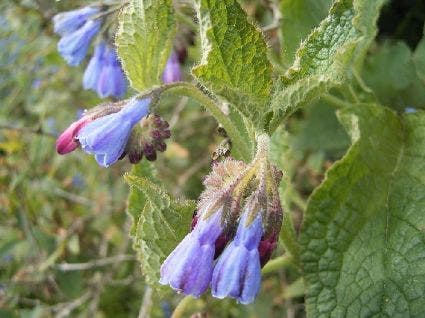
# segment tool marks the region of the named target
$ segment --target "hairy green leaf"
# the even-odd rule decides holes
[[[326,16],[332,3],[332,0],[280,0],[280,9],[282,16],[281,24],[282,40],[282,54],[283,62],[288,65],[294,61],[295,53],[302,41],[309,35],[313,28],[317,26]]]
[[[192,70],[193,74],[207,87],[214,93],[223,97],[236,106],[245,116],[257,122],[262,116],[270,96],[272,85],[271,73],[272,73],[271,65],[267,58],[267,47],[262,34],[260,30],[247,21],[247,16],[236,0],[196,0],[195,5],[200,26],[202,54],[201,63]]]
[[[346,80],[346,75],[350,66],[354,63],[360,65],[366,50],[376,33],[376,20],[384,0],[373,1],[359,0],[337,0],[332,7],[329,14],[301,45],[296,53],[295,62],[276,86],[271,105],[273,116],[269,129],[274,130],[281,121],[289,116],[295,111],[313,99],[326,92],[331,88],[341,84]]]
[[[172,200],[163,188],[154,181],[151,167],[144,162],[134,167],[132,173],[125,176],[125,178],[131,188],[128,203],[128,214],[133,218],[133,224],[130,234],[133,239],[133,248],[136,250],[146,282],[158,289],[161,286],[158,284],[160,267],[162,263],[168,255],[177,245],[188,232],[190,225],[193,212],[196,206],[193,201],[180,202]]]
[[[118,31],[116,37],[116,42],[118,53],[121,59],[123,68],[129,80],[132,87],[139,91],[143,91],[152,87],[160,84],[160,79],[169,55],[175,31],[175,25],[173,9],[171,0],[131,0],[123,9],[120,15]]]
[[[410,114],[400,117],[387,108],[372,104],[359,104],[339,112],[339,118],[351,136],[353,144],[346,156],[328,171],[325,181],[313,194],[308,204],[300,240],[302,246],[301,259],[307,286],[307,313],[311,317],[420,317],[425,315],[425,289],[423,283],[425,275],[425,195],[425,113]]]

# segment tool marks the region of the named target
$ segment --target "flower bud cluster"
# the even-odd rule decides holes
[[[259,290],[261,282],[261,268],[269,259],[276,245],[283,217],[278,192],[278,185],[282,176],[281,172],[270,164],[267,158],[268,138],[262,135],[258,140],[258,152],[252,163],[248,164],[228,158],[222,162],[215,164],[211,173],[204,181],[205,189],[200,199],[192,230],[162,264],[160,283],[169,285],[178,291],[198,297],[210,286],[212,294],[216,298],[232,297],[244,304],[252,303]]]
[[[166,150],[166,146],[165,139],[170,138],[171,134],[169,128],[169,124],[158,115],[156,114],[151,114],[140,121],[133,130],[132,134],[126,147],[126,152],[128,155],[129,161],[134,164],[140,161],[145,156],[147,160],[151,161],[156,160],[157,156],[156,151],[163,152]]]

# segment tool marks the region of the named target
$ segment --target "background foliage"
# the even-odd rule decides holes
[[[77,112],[100,103],[95,94],[81,89],[83,67],[69,68],[58,54],[50,20],[54,14],[88,3],[71,1],[26,0],[0,3],[0,97],[0,317],[54,317],[79,316],[114,317],[169,317],[175,307],[186,310],[182,317],[198,312],[214,317],[305,317],[352,317],[365,316],[420,317],[425,314],[424,264],[425,190],[424,170],[425,46],[424,31],[425,9],[422,1],[313,0],[247,1],[173,1],[161,1],[161,6],[150,1],[135,0],[122,14],[117,40],[118,49],[134,89],[143,90],[157,85],[174,35],[184,25],[197,35],[184,66],[186,81],[199,80],[215,97],[230,102],[228,117],[193,92],[187,94],[190,98],[169,94],[161,98],[159,111],[170,123],[173,135],[166,152],[152,166],[144,161],[123,178],[123,174],[132,168],[125,161],[105,170],[79,151],[64,157],[55,154],[54,143],[56,135],[77,117]],[[230,300],[219,301],[207,295],[198,300],[185,299],[166,288],[158,293],[151,287],[157,281],[159,264],[189,228],[194,201],[202,190],[201,179],[209,170],[212,153],[223,140],[214,118],[225,128],[233,143],[232,155],[248,161],[253,154],[253,131],[260,128],[273,133],[271,159],[286,173],[281,188],[281,198],[287,215],[275,258],[264,269],[262,291],[254,304],[245,307]],[[136,52],[150,61],[149,68],[128,66],[135,55],[135,43],[151,43]],[[145,3],[147,14],[144,21],[133,12]],[[150,28],[163,30],[160,41],[153,40]],[[161,15],[160,24],[152,19]],[[126,201],[130,192],[128,214]]]

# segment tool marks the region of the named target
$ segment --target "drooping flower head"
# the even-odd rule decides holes
[[[176,248],[167,258],[161,267],[161,276],[160,283],[164,285],[169,285],[173,288],[186,294],[198,297],[209,287],[212,276],[214,265],[214,260],[217,255],[217,243],[226,231],[226,225],[223,221],[223,216],[229,214],[228,210],[231,206],[231,199],[228,195],[234,183],[228,180],[218,180],[217,174],[223,173],[226,168],[216,166],[216,168],[211,176],[207,177],[203,184],[213,184],[218,181],[223,187],[220,192],[212,193],[210,191],[211,197],[204,193],[204,198],[199,201],[196,221],[192,230],[179,244]],[[223,165],[227,167],[227,175],[222,175],[222,177],[234,178],[235,176],[231,171],[245,166],[243,162],[232,160],[227,160]],[[219,183],[214,185],[219,188]]]
[[[177,54],[173,51],[172,52],[167,62],[162,76],[163,83],[171,83],[175,82],[183,80],[182,79],[182,75],[181,68]]]
[[[120,158],[124,151],[132,130],[133,126],[149,113],[150,98],[143,99],[133,98],[118,112],[99,118],[84,126],[77,134],[77,138],[83,150],[88,153],[94,155],[97,162],[102,166],[107,167],[115,162]]]
[[[203,181],[206,188],[200,199],[198,209],[201,213],[196,219],[194,228],[169,256],[164,263],[161,269],[161,283],[166,284],[187,294],[198,296],[208,288],[207,280],[211,285],[212,295],[218,298],[231,297],[244,304],[252,303],[260,289],[261,277],[261,268],[270,257],[275,247],[282,220],[282,212],[277,189],[282,174],[274,167],[269,164],[267,157],[268,147],[268,138],[263,135],[258,138],[258,149],[257,154],[252,163],[247,165],[229,158],[213,166],[213,172]],[[215,236],[209,236],[208,247],[208,258],[202,252],[206,245],[199,242],[198,223],[202,230],[206,220],[209,228],[217,227],[221,230],[214,232]],[[224,242],[217,254],[217,244],[222,234],[226,234]],[[215,265],[213,259],[218,257]],[[201,264],[201,268],[194,264]],[[219,219],[216,214],[222,215]]]
[[[78,65],[85,57],[91,42],[92,38],[98,33],[100,29],[101,23],[98,19],[94,20],[88,20],[79,28],[72,32],[65,33],[58,43],[58,51],[63,57],[69,65],[74,66]]]
[[[261,211],[251,211],[250,206],[245,208],[239,223],[236,234],[232,242],[227,246],[222,254],[219,258],[214,270],[211,284],[212,294],[213,296],[221,299],[227,297],[236,298],[241,304],[249,304],[254,300],[259,290],[261,282],[261,268],[259,252],[258,248],[263,232],[262,216]],[[253,221],[248,219],[253,217]]]
[[[77,121],[71,124],[58,138],[56,142],[56,149],[59,154],[66,154],[73,151],[78,148],[80,144],[77,138],[77,135],[82,128],[92,121],[98,118],[117,112],[121,110],[123,105],[122,103],[117,103],[113,104],[103,104],[94,108],[89,111],[79,112],[78,118],[80,117]]]
[[[83,26],[88,19],[99,12],[99,8],[87,6],[88,7],[83,7],[72,11],[62,12],[58,14],[53,17],[54,32],[60,35],[64,35],[67,33],[71,33]]]
[[[123,96],[125,94],[127,87],[127,83],[119,60],[114,48],[110,45],[102,41],[96,47],[93,55],[85,71],[83,79],[83,87],[86,89],[91,89],[96,92],[100,97],[104,98],[109,96],[113,96],[118,98]]]
[[[86,152],[94,155],[97,162],[102,166],[107,167],[112,164],[128,155],[130,162],[133,163],[139,162],[144,155],[149,160],[154,160],[156,157],[156,151],[165,151],[166,147],[164,140],[170,137],[171,134],[168,128],[168,123],[157,115],[152,115],[148,116],[151,100],[150,98],[139,98],[135,97],[128,100],[121,101],[116,103],[109,103],[100,105],[89,111],[86,111],[80,119],[70,125],[59,137],[56,144],[56,147],[59,154],[66,154],[80,147]],[[152,153],[149,147],[153,147]]]
[[[103,58],[104,60],[104,54],[106,46],[106,42],[102,41],[95,47],[93,56],[91,58],[85,70],[83,78],[83,88],[87,90],[90,89],[96,91],[99,77],[104,63]]]
[[[161,268],[161,276],[160,283],[164,285],[169,284],[173,289],[198,298],[209,286],[212,275],[215,250],[215,242],[222,232],[223,228],[221,222],[222,211],[219,209],[208,218],[199,220],[195,227],[180,243],[164,262]]]

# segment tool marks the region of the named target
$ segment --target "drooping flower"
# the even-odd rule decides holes
[[[70,33],[75,31],[84,25],[85,22],[92,16],[100,12],[98,8],[91,7],[87,7],[83,7],[72,11],[62,12],[58,14],[53,17],[54,32],[61,35],[65,35],[66,33]]]
[[[252,211],[246,210],[242,216],[234,239],[225,249],[219,258],[214,270],[211,283],[212,295],[217,298],[221,299],[227,297],[236,298],[241,304],[248,304],[253,302],[259,290],[261,282],[261,270],[260,257],[258,248],[263,232],[261,213],[257,214],[252,222],[248,222],[248,218]]]
[[[122,108],[122,103],[118,103],[110,105],[101,105],[96,107],[89,111],[78,110],[77,115],[78,120],[72,123],[58,138],[56,142],[56,149],[59,154],[66,154],[73,151],[80,146],[80,144],[77,138],[77,135],[82,128],[92,121],[98,118],[120,111]]]
[[[215,248],[215,243],[223,230],[221,220],[222,212],[220,209],[207,218],[201,218],[197,223],[194,229],[185,237],[171,254],[167,258],[161,266],[161,277],[159,282],[164,285],[169,284],[173,289],[198,298],[209,286],[212,277]]]
[[[77,138],[83,150],[88,153],[95,155],[95,158],[99,165],[106,167],[116,162],[123,154],[127,143],[134,125],[149,113],[150,98],[143,99],[133,98],[118,112],[96,119],[83,127],[78,133]]]
[[[120,62],[114,48],[102,41],[96,47],[93,55],[85,71],[83,79],[83,85],[84,89],[91,89],[96,92],[100,97],[104,98],[109,96],[113,96],[118,98],[123,96],[126,92],[127,84]]]
[[[94,36],[98,33],[100,29],[101,23],[98,19],[94,20],[88,20],[79,28],[74,31],[69,33],[65,33],[58,43],[58,52],[62,55],[69,65],[74,66],[78,65],[85,57],[91,41]]]
[[[171,83],[179,81],[183,80],[182,79],[181,67],[178,58],[177,54],[173,51],[167,61],[162,77],[163,82],[166,83]]]
[[[90,89],[96,91],[99,77],[102,70],[103,64],[103,59],[106,46],[106,43],[102,41],[95,47],[93,56],[92,56],[84,73],[83,78],[83,88],[87,90]]]
[[[103,98],[109,96],[122,97],[126,91],[127,83],[122,69],[121,64],[114,48],[108,45],[107,45],[103,54],[103,65],[99,76],[96,90],[99,96]]]

